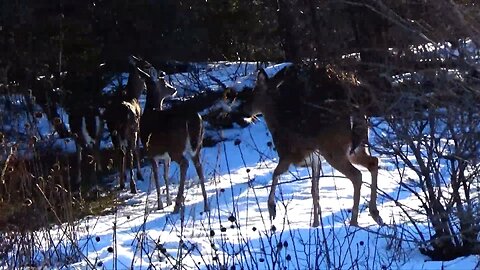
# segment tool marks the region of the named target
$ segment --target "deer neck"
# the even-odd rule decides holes
[[[136,99],[138,100],[140,96],[143,89],[144,83],[135,67],[135,69],[130,68],[129,78],[127,83],[126,90],[127,99],[131,100],[135,98]]]
[[[272,100],[268,100],[268,101],[263,102],[259,108],[256,108],[257,111],[262,113],[264,120],[266,123],[270,131],[273,133],[281,128],[281,119],[278,118],[275,107],[276,105]]]
[[[147,85],[147,93],[145,107],[144,111],[151,111],[160,110],[162,109],[164,97],[162,97],[159,91],[154,87],[156,86],[151,86]]]
[[[280,129],[281,125],[280,119],[273,114],[272,114],[267,111],[268,112],[264,112],[263,115],[265,122],[266,122],[269,129],[272,133],[274,133],[278,130]]]
[[[162,110],[163,110],[163,105],[165,98],[162,98],[158,107],[158,108],[155,109]]]

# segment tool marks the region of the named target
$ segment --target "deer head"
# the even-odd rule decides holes
[[[147,102],[145,106],[146,108],[157,109],[162,109],[162,103],[165,98],[175,96],[177,92],[175,88],[165,80],[165,73],[162,71],[158,72],[153,66],[150,66],[146,72],[139,68],[138,69],[140,73],[145,79],[147,86]]]
[[[278,73],[270,79],[265,69],[259,69],[257,73],[256,82],[253,89],[245,89],[238,93],[237,100],[233,106],[236,112],[244,115],[246,121],[251,121],[256,119],[256,115],[274,107],[273,105],[281,87],[281,79],[287,67],[278,72]]]

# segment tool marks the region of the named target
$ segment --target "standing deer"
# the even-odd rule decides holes
[[[147,94],[145,107],[140,122],[140,136],[145,149],[146,153],[152,164],[158,200],[158,209],[163,209],[163,204],[160,195],[160,189],[158,175],[158,160],[164,160],[164,179],[166,188],[167,206],[172,204],[169,193],[168,174],[171,159],[180,165],[180,182],[173,213],[178,213],[184,202],[184,194],[186,175],[189,164],[188,156],[192,160],[199,178],[204,200],[204,211],[208,211],[208,200],[205,188],[203,170],[200,160],[200,152],[202,144],[204,128],[201,116],[195,111],[174,108],[167,110],[161,110],[163,99],[167,96],[171,95],[176,89],[167,83],[163,76],[159,78],[156,69],[150,66],[147,73],[143,72],[145,78],[147,89]]]
[[[102,163],[100,157],[100,143],[103,133],[104,123],[101,118],[101,112],[99,108],[101,105],[101,90],[104,84],[102,76],[103,70],[102,66],[98,66],[94,71],[83,72],[77,71],[68,72],[63,81],[64,90],[69,94],[64,104],[69,116],[70,135],[74,138],[76,149],[76,179],[74,179],[74,187],[80,186],[82,181],[94,179],[97,183],[99,174],[102,174],[103,170]],[[92,173],[91,176],[82,177],[82,166],[86,163],[84,158],[85,154],[92,157],[93,166],[88,165],[88,172]]]
[[[138,100],[144,88],[144,80],[140,75],[136,65],[136,58],[133,56],[129,56],[129,74],[128,81],[126,86],[125,93],[121,93],[114,98],[106,107],[104,115],[112,140],[116,152],[117,160],[120,161],[120,171],[119,188],[124,190],[125,184],[127,160],[128,160],[128,169],[130,173],[130,180],[129,184],[131,193],[137,193],[136,184],[134,179],[133,166],[133,154],[135,154],[137,169],[137,179],[144,180],[141,172],[139,151],[138,148],[138,137],[141,113],[140,105]]]
[[[352,214],[350,224],[358,227],[358,216],[362,175],[360,171],[351,164],[358,164],[364,166],[370,171],[372,177],[371,190],[371,199],[369,205],[370,214],[379,225],[383,223],[376,206],[377,189],[378,159],[367,154],[364,144],[368,139],[367,133],[368,129],[366,125],[352,125],[352,109],[349,102],[349,95],[344,82],[326,69],[317,67],[303,69],[294,65],[285,67],[270,79],[263,68],[258,72],[254,89],[243,94],[245,100],[240,109],[251,117],[261,112],[272,135],[279,158],[279,162],[272,175],[272,184],[268,199],[269,218],[274,219],[276,215],[275,202],[275,193],[280,175],[287,171],[291,164],[300,164],[309,159],[318,151],[332,167],[338,170],[351,180],[354,188]],[[320,162],[319,158],[312,158],[316,164],[312,165],[313,170],[312,189],[314,212],[313,227],[319,226],[319,191],[318,184],[320,173]]]

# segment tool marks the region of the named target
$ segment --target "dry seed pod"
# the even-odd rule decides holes
[[[64,187],[59,184],[56,184],[56,187],[57,189],[62,191],[66,193],[68,192]]]
[[[88,164],[93,164],[94,162],[94,157],[91,155],[89,155],[87,156]]]
[[[38,140],[39,139],[35,136],[32,136],[29,141],[29,145],[30,147],[34,147],[36,143]]]
[[[26,198],[24,202],[24,206],[26,206],[27,207],[32,205],[33,203],[31,199],[27,198]]]
[[[58,117],[55,117],[53,122],[55,126],[57,126],[61,124],[62,124],[62,120]]]
[[[110,158],[108,161],[107,165],[107,169],[110,170],[112,169],[114,164],[113,163],[113,159]]]

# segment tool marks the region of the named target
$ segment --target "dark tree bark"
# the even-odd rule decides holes
[[[294,34],[294,29],[295,23],[294,16],[291,12],[291,8],[290,1],[284,0],[272,0],[273,6],[276,7],[276,12],[278,23],[279,30],[282,37],[282,45],[284,52],[285,56],[285,60],[294,62],[298,62],[300,59],[299,50]]]

